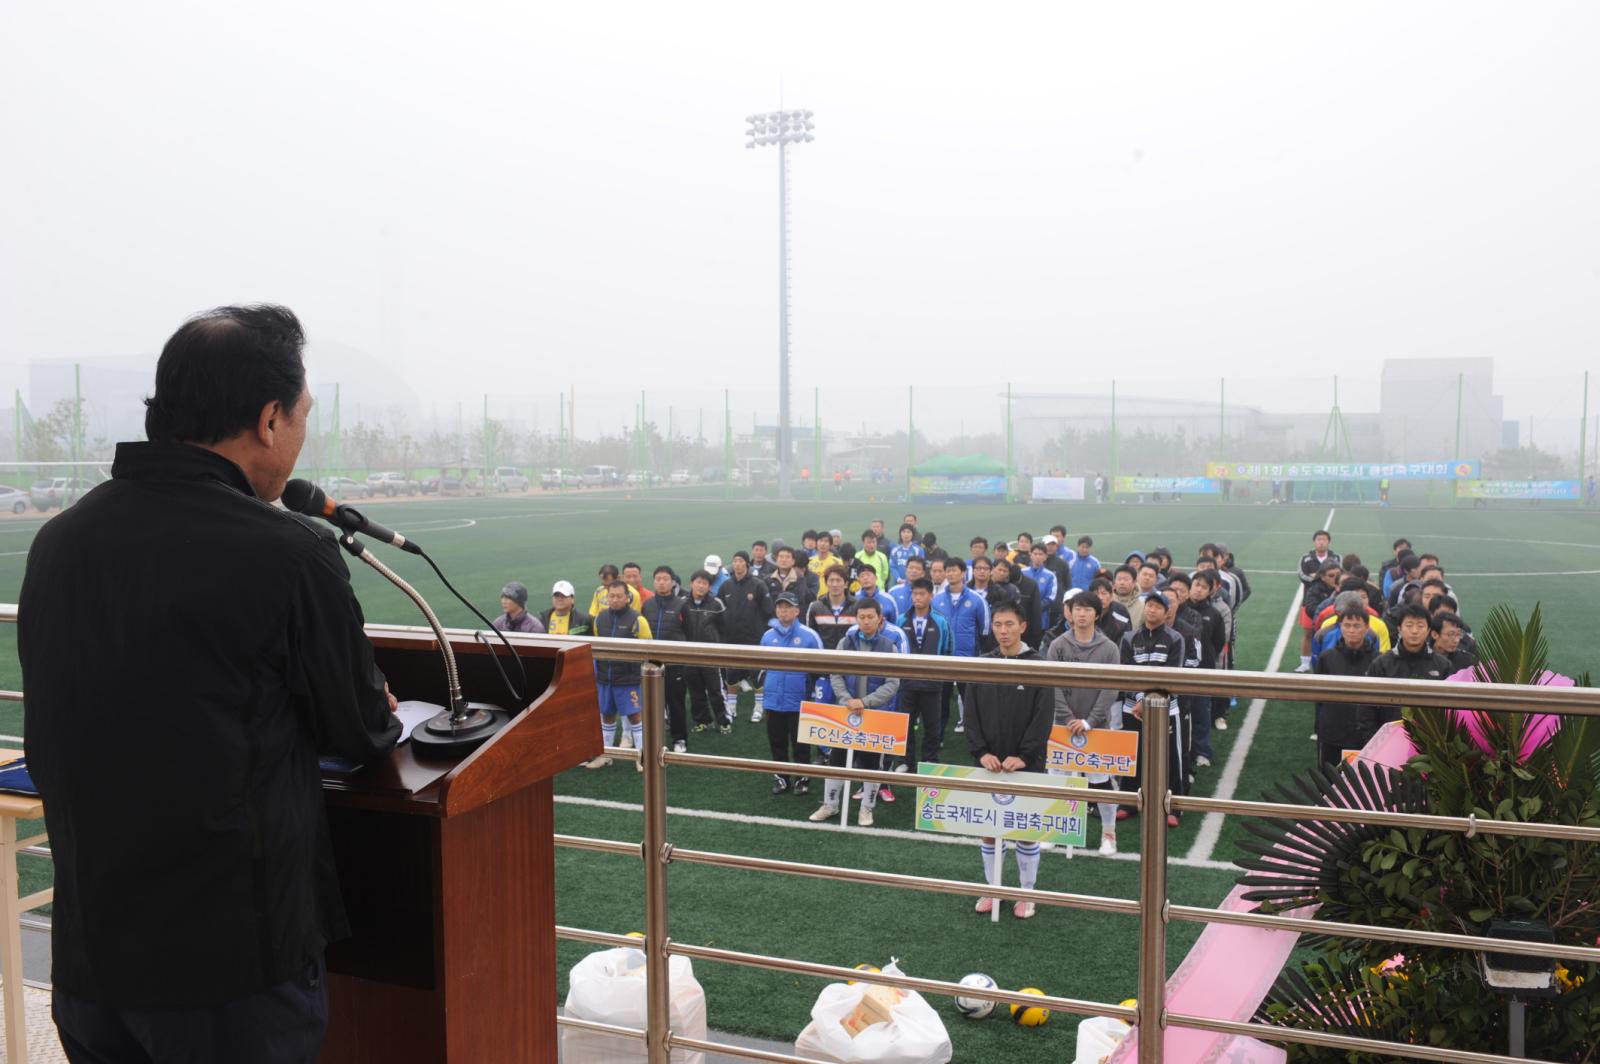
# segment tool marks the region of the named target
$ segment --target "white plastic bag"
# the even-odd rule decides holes
[[[903,991],[905,997],[890,1008],[891,1022],[871,1024],[852,1037],[844,1024],[862,1002],[868,985],[835,983],[824,988],[813,1007],[811,1021],[796,1040],[795,1054],[804,1058],[841,1064],[948,1064],[952,1056],[951,1040],[937,1012],[915,991]],[[882,970],[891,976],[904,974],[892,963]]]
[[[1131,1029],[1130,1025],[1113,1017],[1091,1017],[1080,1022],[1077,1031],[1076,1056],[1074,1064],[1103,1064]]]
[[[571,1017],[639,1029],[645,1029],[647,1007],[644,952],[636,948],[614,948],[594,952],[581,959],[571,970],[565,1012]],[[617,1062],[645,1062],[647,1058],[644,1040],[562,1027],[562,1064],[613,1064]],[[671,1026],[675,1033],[702,1040],[707,1037],[706,998],[693,974],[690,958],[674,956],[669,959]],[[703,1064],[703,1053],[674,1049],[671,1055],[672,1064]]]

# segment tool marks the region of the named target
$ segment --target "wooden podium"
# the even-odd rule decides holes
[[[587,645],[514,645],[527,670],[530,705],[508,706],[509,694],[481,642],[452,639],[466,697],[517,711],[510,724],[462,760],[420,760],[408,741],[382,761],[345,776],[325,776],[324,789],[339,882],[354,935],[328,948],[330,1018],[322,1061],[373,1064],[554,1061],[556,1056],[553,776],[602,752],[591,650]],[[368,626],[378,663],[397,698],[446,703],[443,661],[431,632],[384,626]],[[515,666],[501,645],[501,663],[516,681]]]

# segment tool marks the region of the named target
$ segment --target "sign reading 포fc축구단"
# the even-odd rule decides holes
[[[950,789],[961,779],[1034,784],[1049,786],[1083,785],[1081,781],[1067,777],[1025,772],[992,773],[980,767],[920,763],[916,826],[918,830],[1027,841],[1051,842],[1058,845],[1082,847],[1087,843],[1086,803],[1075,800],[999,794]]]
[[[1074,735],[1066,725],[1052,726],[1048,744],[1047,768],[1073,773],[1100,774],[1130,777],[1136,775],[1139,732],[1102,729],[1090,729]]]
[[[855,710],[839,705],[806,701],[801,703],[798,739],[800,743],[873,753],[902,755],[906,753],[909,716],[896,711],[868,709]]]

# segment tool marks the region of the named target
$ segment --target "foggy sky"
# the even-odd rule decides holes
[[[1494,356],[1515,417],[1537,409],[1543,381],[1600,367],[1600,63],[1600,6],[1592,3],[816,4],[153,3],[3,4],[0,29],[0,395],[21,384],[28,358],[152,355],[186,314],[224,302],[269,300],[291,305],[317,339],[373,354],[431,402],[551,390],[766,387],[776,379],[776,151],[743,149],[743,116],[784,105],[815,110],[817,140],[793,152],[794,385],[1008,378],[1034,390],[1085,389],[1114,375],[1172,379],[1305,377],[1327,372],[1374,379],[1383,357]]]

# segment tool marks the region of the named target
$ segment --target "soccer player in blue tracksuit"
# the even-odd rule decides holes
[[[907,560],[905,581],[886,591],[896,608],[895,617],[902,618],[908,616],[913,609],[912,588],[916,580],[926,576],[926,560],[919,557],[913,557]]]
[[[872,599],[860,598],[855,604],[857,623],[840,640],[837,649],[844,652],[906,653],[906,641],[902,631],[883,621],[878,602]],[[855,709],[897,710],[896,698],[900,683],[899,678],[841,674],[830,674],[828,682],[836,703]],[[839,814],[846,781],[829,779],[826,784],[824,802],[809,818],[813,821],[826,821]],[[870,785],[863,785],[859,819],[861,826],[871,826],[879,789]],[[863,753],[852,762],[865,770],[879,768],[879,755]],[[841,768],[848,752],[841,748],[830,750],[830,764]]]
[[[1030,626],[1037,625],[1036,631],[1045,632],[1054,624],[1059,604],[1059,590],[1056,572],[1047,566],[1048,551],[1043,543],[1035,543],[1030,550],[1030,565],[1023,569],[1024,574],[1033,579],[1038,586],[1040,603],[1039,616],[1030,621]]]
[[[900,526],[898,533],[899,543],[889,550],[891,581],[896,584],[902,584],[908,581],[906,566],[908,560],[912,558],[926,559],[924,547],[916,539],[916,528],[908,523]]]
[[[772,760],[805,765],[811,762],[811,747],[798,741],[799,706],[810,694],[806,673],[767,670],[764,685],[764,715]],[[759,643],[765,647],[790,647],[809,650],[824,649],[818,633],[799,622],[799,598],[790,590],[777,595],[775,606],[776,617],[770,621]],[[791,788],[789,777],[775,774],[771,793],[778,796]],[[798,795],[808,794],[810,778],[802,775],[793,780],[793,792]]]
[[[1091,553],[1093,545],[1092,537],[1084,535],[1077,540],[1075,556],[1069,562],[1072,587],[1082,590],[1087,589],[1090,583],[1100,573],[1102,566],[1100,561]]]

